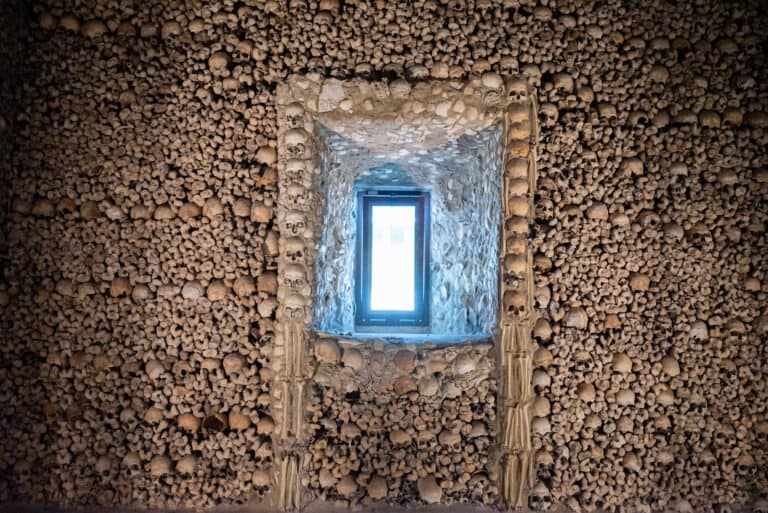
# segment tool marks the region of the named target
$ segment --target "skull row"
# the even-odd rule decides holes
[[[506,218],[503,229],[505,245],[505,254],[503,262],[503,287],[502,304],[505,317],[527,317],[529,307],[527,282],[529,221],[531,210],[530,205],[529,166],[527,158],[509,157],[505,166],[505,182],[504,193]]]

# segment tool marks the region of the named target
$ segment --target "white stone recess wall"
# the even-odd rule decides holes
[[[319,276],[314,307],[314,328],[324,332],[349,335],[354,331],[354,262],[356,247],[357,188],[402,186],[421,188],[430,192],[431,213],[430,254],[430,317],[429,334],[458,339],[462,337],[482,338],[490,336],[496,328],[498,276],[497,272],[501,211],[502,126],[498,123],[474,134],[466,134],[441,146],[403,155],[395,149],[392,154],[379,154],[320,126],[319,133],[321,170],[316,180],[316,194],[321,213],[321,224],[315,273]],[[382,138],[387,138],[386,128],[382,127]]]

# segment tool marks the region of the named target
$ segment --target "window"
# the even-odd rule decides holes
[[[355,326],[400,327],[408,326],[419,327],[429,326],[429,193],[417,190],[365,190],[358,193],[357,239],[355,281]]]

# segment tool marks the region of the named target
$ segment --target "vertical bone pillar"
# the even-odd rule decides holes
[[[299,103],[293,101],[284,89],[278,92],[278,114],[279,118],[278,147],[279,197],[277,218],[281,235],[278,265],[278,304],[275,346],[272,361],[274,376],[272,410],[277,426],[273,435],[273,444],[276,456],[273,472],[274,490],[271,504],[280,510],[293,511],[302,509],[302,458],[306,452],[304,430],[307,377],[307,350],[312,310],[311,291],[314,290],[312,267],[314,256],[314,209],[311,187],[315,155],[312,121]]]
[[[533,214],[533,198],[535,187],[535,109],[528,85],[524,79],[511,78],[506,81],[507,109],[505,116],[505,162],[504,168],[502,248],[500,254],[500,309],[497,345],[499,353],[500,382],[498,403],[501,410],[498,415],[501,423],[499,431],[499,486],[503,508],[519,508],[527,506],[528,493],[532,486],[533,466],[534,459],[531,445],[532,361],[535,345],[531,340],[534,323],[532,258],[529,248],[529,227]]]

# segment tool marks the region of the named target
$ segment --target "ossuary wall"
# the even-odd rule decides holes
[[[394,3],[326,0],[279,2],[140,2],[44,0],[33,11],[2,9],[20,51],[3,53],[20,71],[3,78],[3,178],[4,188],[0,305],[0,502],[103,504],[172,507],[258,502],[271,488],[270,354],[277,289],[275,86],[290,74],[312,71],[332,77],[429,77],[449,80],[488,70],[527,76],[539,103],[537,222],[532,233],[538,314],[534,385],[540,397],[531,405],[538,467],[530,504],[542,510],[558,503],[571,509],[711,511],[724,505],[745,504],[764,512],[768,484],[767,293],[768,97],[765,6],[758,2],[559,2],[427,1]],[[419,445],[417,423],[429,423],[439,445],[422,450],[436,459],[438,501],[494,503],[496,477],[488,450],[494,438],[493,369],[477,383],[454,377],[456,356],[449,347],[437,367],[410,346],[397,360],[380,359],[395,349],[341,342],[380,364],[376,372],[414,375],[403,392],[369,389],[352,374],[317,383],[329,403],[314,403],[316,446],[308,447],[306,487],[331,501],[346,497],[323,471],[337,441],[342,452],[380,446],[379,456],[395,477],[371,483],[361,469],[352,494],[354,504],[382,500],[410,505],[424,501],[395,460]],[[441,437],[443,428],[462,416],[481,422]],[[417,395],[421,386],[442,386],[439,406]],[[389,414],[387,429],[356,420],[365,415]],[[395,410],[424,411],[422,419],[398,418]],[[485,363],[483,346],[465,349]],[[345,368],[340,352],[329,363]]]

